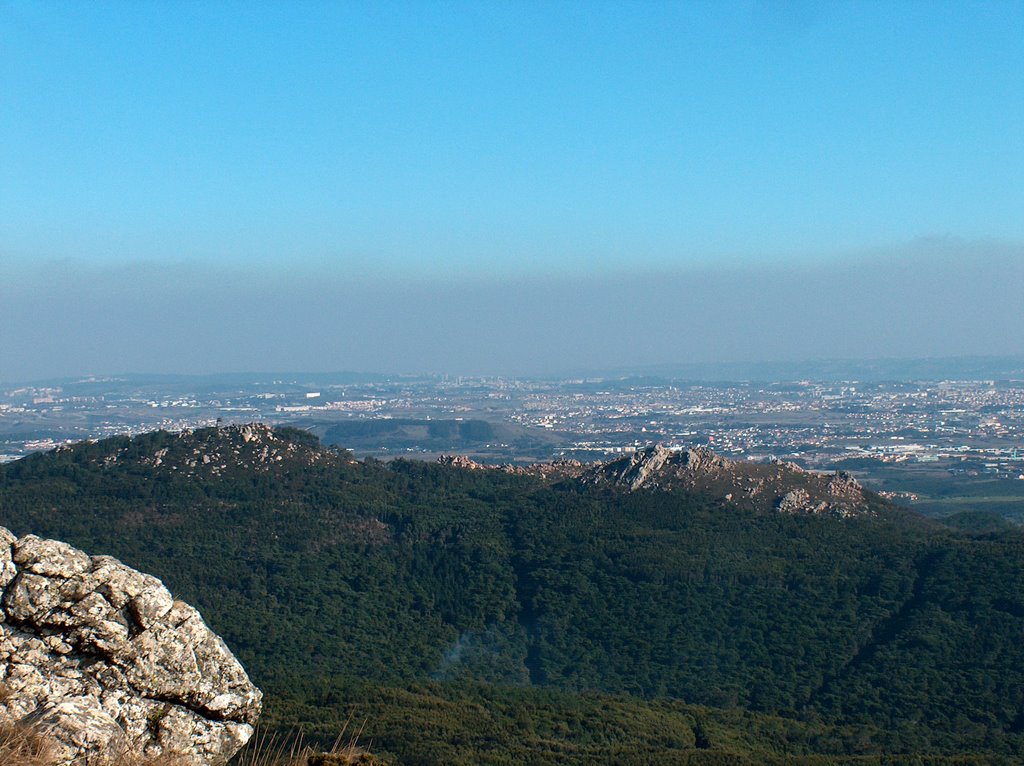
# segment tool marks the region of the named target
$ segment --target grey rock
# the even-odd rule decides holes
[[[45,701],[25,720],[48,734],[56,746],[58,762],[71,762],[82,753],[95,751],[116,755],[126,752],[130,747],[124,731],[117,721],[104,709],[98,698],[91,696],[78,696]]]
[[[777,508],[780,512],[787,513],[791,513],[810,512],[811,500],[809,493],[805,489],[799,488],[788,492],[778,501]]]
[[[12,543],[12,557],[14,562],[20,569],[35,574],[54,577],[66,578],[87,570],[91,563],[88,555],[63,542],[38,538],[34,535],[29,535]]]
[[[679,483],[692,481],[695,477],[706,478],[724,473],[732,467],[732,462],[703,447],[675,451],[658,444],[635,452],[628,456],[595,467],[584,474],[581,481],[590,484],[608,483],[626,487],[632,491],[647,487],[671,486]]]
[[[250,737],[261,710],[262,696],[221,639],[210,631],[195,608],[174,599],[158,579],[131,569],[110,556],[92,557],[67,544],[30,535],[20,539],[0,527],[0,691],[0,722],[38,724],[53,736],[62,763],[98,764],[130,750],[150,757],[173,752],[195,766],[224,764]]]
[[[676,450],[654,444],[629,455],[584,469],[578,476],[581,484],[620,488],[630,491],[685,491],[715,498],[734,507],[757,512],[807,513],[842,518],[875,515],[864,488],[850,475],[844,473],[824,474],[808,470],[795,463],[776,460],[765,463],[727,459],[704,447]]]
[[[437,461],[439,464],[467,470],[485,470],[488,466],[478,463],[467,456],[459,455],[442,455]]]
[[[17,539],[10,531],[0,527],[0,588],[5,588],[14,578],[17,572],[16,566],[13,561],[11,546]]]

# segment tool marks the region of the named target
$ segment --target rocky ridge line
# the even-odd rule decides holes
[[[457,468],[473,470],[489,469],[534,476],[550,481],[573,480],[584,486],[619,488],[632,492],[644,490],[661,491],[683,490],[711,496],[726,504],[755,511],[823,515],[844,518],[870,514],[868,494],[855,478],[844,472],[828,474],[806,470],[794,463],[775,460],[768,464],[726,459],[705,447],[675,450],[655,445],[604,463],[585,464],[574,461],[561,461],[524,466],[480,464],[461,456],[444,456],[439,461]]]
[[[184,477],[215,477],[239,470],[267,473],[278,468],[299,465],[303,467],[347,460],[327,450],[298,443],[276,432],[274,428],[262,423],[254,422],[183,430],[165,434],[166,438],[148,448],[141,447],[153,433],[127,439],[116,449],[91,461],[104,468],[113,468],[122,464],[135,464]],[[74,452],[76,445],[57,447],[56,453]]]

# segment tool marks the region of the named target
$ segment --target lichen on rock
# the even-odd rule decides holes
[[[15,723],[44,728],[57,745],[60,763],[98,763],[113,754],[131,751],[151,757],[172,752],[195,766],[225,763],[250,737],[261,710],[262,695],[220,638],[207,627],[195,608],[174,599],[158,579],[137,571],[108,556],[90,556],[68,544],[29,535],[19,539],[0,526],[0,682],[5,692],[0,698],[0,723]]]

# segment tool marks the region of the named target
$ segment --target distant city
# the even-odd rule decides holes
[[[322,434],[335,424],[364,420],[401,419],[405,422],[479,420],[515,428],[490,432],[471,443],[476,454],[514,461],[564,457],[599,459],[657,442],[676,449],[705,444],[727,456],[754,460],[776,457],[819,468],[849,458],[870,458],[885,462],[931,462],[977,458],[986,473],[1024,479],[1024,381],[859,382],[855,381],[715,384],[643,379],[599,380],[536,380],[478,377],[388,377],[331,381],[329,376],[267,378],[234,376],[222,382],[212,378],[107,378],[8,388],[0,393],[0,459],[6,461],[72,441],[161,429],[174,430],[249,421],[297,425]],[[378,444],[364,434],[355,452],[376,457],[428,457],[448,447],[456,449],[467,444],[456,430],[449,446],[433,438],[396,447],[382,430]],[[532,438],[501,439],[511,433]]]

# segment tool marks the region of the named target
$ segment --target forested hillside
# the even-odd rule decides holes
[[[88,442],[0,467],[0,524],[109,554],[162,578],[171,590],[197,606],[268,693],[268,721],[285,728],[299,723],[324,736],[352,715],[367,719],[373,741],[398,764],[485,763],[753,763],[845,755],[922,754],[1012,760],[1024,747],[1024,538],[1013,531],[966,532],[942,527],[881,504],[850,518],[751,511],[695,491],[637,491],[437,464],[361,461],[319,448],[307,433],[253,426]],[[649,753],[648,760],[629,760],[624,753]]]

